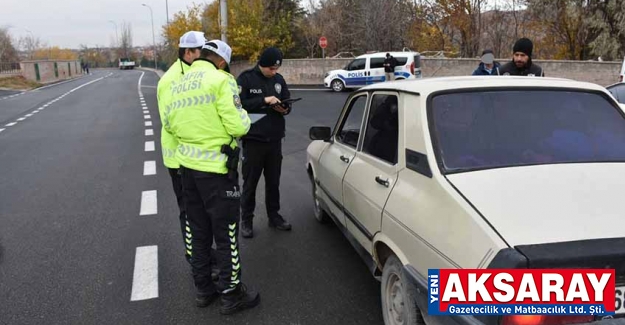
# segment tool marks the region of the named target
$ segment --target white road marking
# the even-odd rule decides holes
[[[154,141],[146,141],[145,144],[145,150],[146,152],[150,151],[154,151],[155,150],[155,146]]]
[[[24,116],[29,117],[30,117],[34,114],[31,113]]]
[[[151,118],[150,115],[144,115],[144,119],[150,120],[149,119]]]
[[[152,190],[148,191],[143,191],[142,193],[140,213],[141,216],[146,215],[152,215],[157,214],[157,191],[155,190]]]
[[[131,296],[131,301],[148,300],[146,299],[158,298],[158,250],[157,246],[144,246],[136,248],[135,261]]]
[[[153,133],[153,129],[146,129],[145,132],[145,136],[151,136],[155,133]]]
[[[1,128],[0,131],[1,132],[5,130],[4,128]]]
[[[155,161],[145,161],[144,164],[144,170],[143,175],[146,176],[151,175],[155,175],[156,173],[156,165]]]
[[[144,115],[145,114],[149,114],[149,111],[147,110],[143,110]]]
[[[145,124],[145,126],[152,126],[152,122],[150,121],[146,121]]]
[[[22,118],[18,118],[17,121],[22,121],[26,119],[26,117],[20,117]]]
[[[143,77],[145,73],[146,72],[142,72],[142,73],[138,81],[138,93],[140,98],[143,98],[143,95],[141,91],[141,82]]]
[[[17,123],[18,122],[14,122],[4,125],[8,127],[16,125]]]

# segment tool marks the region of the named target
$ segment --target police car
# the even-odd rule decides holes
[[[379,52],[377,53],[360,55],[346,65],[344,69],[331,71],[326,74],[324,80],[324,87],[330,88],[336,92],[340,92],[347,88],[356,88],[385,81],[385,73],[383,65],[386,55],[386,53],[390,53],[397,60],[398,64],[395,69],[395,80],[410,79],[417,79],[421,78],[421,66],[420,55],[418,52]]]

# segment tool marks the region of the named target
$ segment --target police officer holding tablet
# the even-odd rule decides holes
[[[291,102],[282,102],[291,97],[288,87],[283,77],[278,72],[283,60],[283,54],[278,48],[270,47],[263,51],[256,66],[241,73],[237,80],[243,107],[248,113],[252,122],[251,130],[242,139],[242,175],[244,181],[241,200],[242,210],[240,231],[244,238],[253,238],[253,221],[256,202],[256,190],[261,174],[264,174],[266,187],[265,196],[268,220],[268,225],[279,230],[287,231],[291,230],[291,225],[279,214],[280,206],[280,194],[279,190],[282,160],[282,142],[285,136],[285,116],[291,112]]]

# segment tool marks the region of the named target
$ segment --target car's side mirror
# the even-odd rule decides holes
[[[311,140],[322,140],[326,142],[330,141],[332,135],[332,131],[330,127],[322,127],[316,126],[318,127],[311,127],[309,131],[309,136]]]

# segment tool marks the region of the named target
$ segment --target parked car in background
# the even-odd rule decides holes
[[[310,129],[311,142],[307,149],[307,172],[310,177],[315,218],[321,222],[332,220],[356,249],[374,276],[379,279],[383,317],[386,325],[406,324],[543,325],[591,323],[601,325],[611,322],[598,316],[428,316],[428,269],[453,268],[608,268],[616,270],[617,319],[625,316],[625,219],[622,201],[622,189],[625,182],[625,112],[605,88],[594,84],[554,78],[500,77],[478,77],[437,78],[392,82],[367,86],[355,91],[346,101],[334,127],[314,127]]]
[[[130,60],[129,58],[120,58],[119,61],[119,68],[120,70],[129,69],[134,69],[135,65],[135,62]]]
[[[383,65],[385,58],[386,52],[376,52],[378,53],[366,54],[357,57],[345,66],[344,69],[329,71],[324,78],[324,86],[331,89],[336,92],[340,92],[348,88],[357,88],[385,81],[385,74]],[[412,79],[417,79],[421,78],[421,62],[419,52],[388,52],[397,59],[398,64],[395,70],[395,76],[396,80]]]

